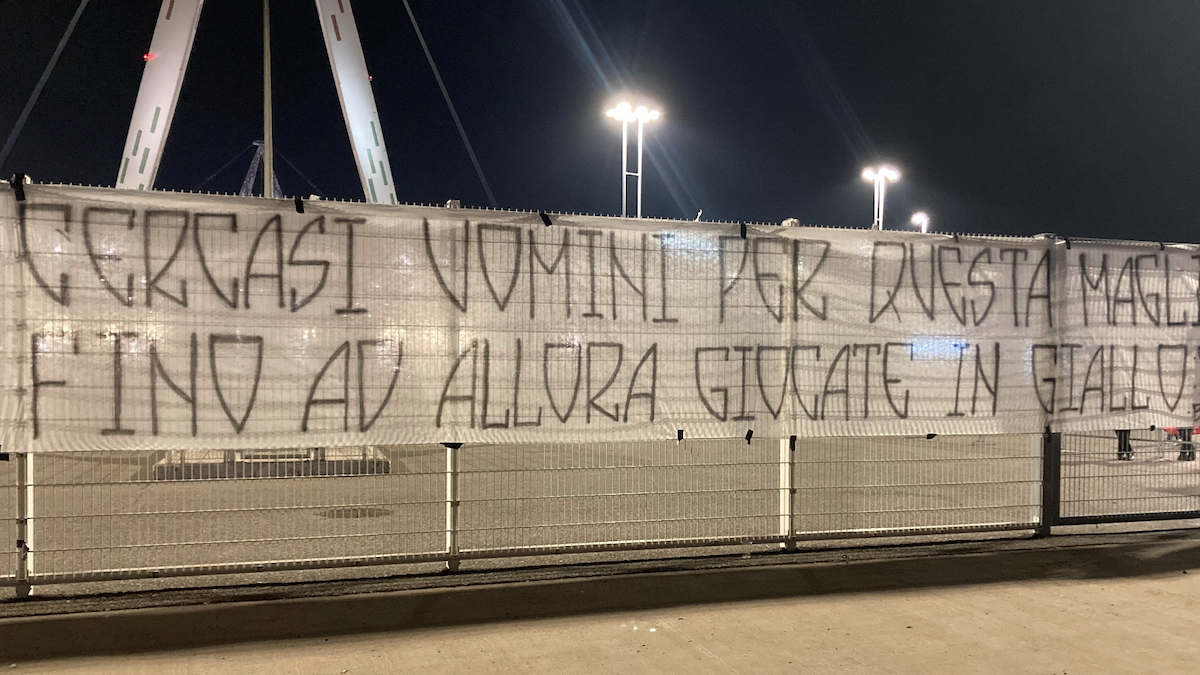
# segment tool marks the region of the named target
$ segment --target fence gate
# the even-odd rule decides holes
[[[1061,475],[1058,518],[1053,521],[1057,525],[1071,525],[1169,519],[1200,518],[1200,464],[1195,459],[1195,450],[1188,430],[1131,430],[1123,440],[1121,432],[1064,433],[1057,436]]]

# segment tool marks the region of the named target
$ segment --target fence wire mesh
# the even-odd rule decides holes
[[[444,497],[440,446],[423,447],[338,449],[343,459],[201,452],[174,453],[93,452],[32,454],[31,570],[33,579],[147,568],[173,568],[259,562],[283,562],[439,552],[442,546]],[[390,464],[388,473],[364,474],[344,457],[378,455]]]
[[[18,559],[17,546],[18,535],[17,528],[17,476],[18,464],[11,455],[4,461],[0,461],[0,534],[3,538],[0,548],[0,582],[11,583],[15,579]]]
[[[1159,430],[1133,430],[1129,432],[1128,447],[1123,447],[1119,433],[1062,434],[1061,515],[1065,518],[1079,518],[1196,512],[1200,510],[1200,468],[1195,460],[1195,448],[1192,440],[1186,440],[1174,429],[1172,434]]]
[[[687,440],[676,442],[512,446],[502,445],[463,446],[461,455],[459,540],[462,551],[498,551],[534,547],[637,543],[699,539],[742,538],[758,540],[779,535],[779,461],[777,440],[729,441]]]
[[[794,463],[796,495],[794,508],[796,533],[801,536],[843,533],[880,533],[963,527],[1002,527],[1039,522],[1041,471],[1040,437],[1012,436],[964,436],[804,439],[798,441]]]
[[[339,564],[463,559],[539,553],[721,543],[758,543],[858,536],[1033,528],[1042,520],[1043,438],[1029,435],[872,438],[702,440],[680,442],[368,447],[249,452],[217,451],[39,453],[0,463],[0,520],[10,543],[0,553],[0,583],[18,584],[19,503],[28,503],[29,574],[33,583],[205,572],[246,571],[260,565],[331,566]],[[1160,432],[1132,432],[1132,459],[1119,459],[1117,436],[1072,434],[1061,437],[1061,514],[1063,518],[1190,511],[1200,508],[1200,472],[1195,461],[1178,461],[1186,443]]]

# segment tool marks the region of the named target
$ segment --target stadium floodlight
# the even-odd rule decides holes
[[[928,232],[928,228],[930,221],[928,214],[922,211],[920,211],[913,214],[911,218],[911,223],[916,226],[920,227],[923,234]]]
[[[871,229],[879,230],[883,229],[884,202],[887,182],[896,182],[900,177],[899,171],[890,165],[881,165],[877,167],[867,167],[862,174],[863,180],[874,183],[874,217]]]
[[[642,179],[643,157],[643,128],[646,122],[659,119],[662,114],[657,110],[651,110],[644,106],[633,107],[630,103],[623,101],[614,108],[607,111],[606,115],[622,122],[622,217],[628,217],[628,182],[630,177],[636,178],[637,188],[637,202],[636,217],[641,219],[642,211]],[[628,167],[629,143],[628,125],[633,122],[637,122],[637,172],[629,172]]]

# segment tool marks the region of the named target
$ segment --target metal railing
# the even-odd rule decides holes
[[[1063,434],[1061,440],[1061,516],[1056,524],[1066,525],[1200,517],[1200,467],[1195,459],[1195,443],[1160,429],[1152,430],[1132,430],[1129,434],[1129,447],[1123,451],[1117,433]]]
[[[1047,534],[1051,525],[1191,512],[1198,508],[1200,478],[1195,462],[1160,462],[1154,453],[1178,453],[1178,445],[1158,432],[1134,435],[1135,460],[1117,460],[1115,437],[1039,435],[784,439],[534,445],[436,445],[316,450],[298,453],[152,452],[100,452],[17,454],[0,463],[0,525],[14,546],[0,554],[0,582],[24,594],[37,584],[437,561],[454,570],[462,560],[532,555],[734,544],[777,544],[794,549],[803,540],[1018,530]]]

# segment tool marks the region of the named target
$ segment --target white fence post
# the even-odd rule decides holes
[[[30,576],[32,569],[32,563],[29,544],[32,536],[32,525],[30,521],[33,510],[32,486],[33,471],[32,456],[28,453],[15,453],[17,464],[16,478],[17,497],[16,540],[17,556],[16,583],[16,595],[22,598],[29,597],[31,590]]]
[[[793,518],[794,514],[794,454],[796,442],[796,435],[789,438],[779,438],[779,534],[785,538],[781,544],[781,548],[791,551],[796,549]]]
[[[451,572],[457,571],[459,567],[458,518],[459,501],[458,494],[458,451],[462,444],[458,443],[445,443],[446,453],[446,549],[446,571]]]

